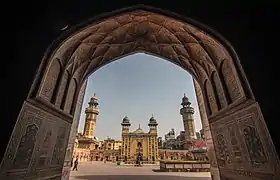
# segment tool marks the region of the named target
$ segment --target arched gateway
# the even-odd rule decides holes
[[[113,13],[106,18],[99,19],[71,34],[57,46],[51,46],[43,59],[29,94],[23,105],[5,154],[1,164],[0,179],[51,179],[56,180],[68,177],[70,171],[67,167],[70,163],[76,133],[87,77],[99,68],[115,60],[133,53],[142,52],[161,57],[174,63],[191,73],[195,81],[195,85],[203,126],[207,140],[211,170],[214,179],[233,180],[251,179],[262,180],[280,179],[279,172],[279,160],[258,104],[252,92],[235,52],[225,40],[205,27],[191,20],[182,21],[146,10],[144,6],[142,9]]]

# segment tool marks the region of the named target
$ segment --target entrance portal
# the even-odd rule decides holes
[[[279,172],[279,160],[260,109],[259,105],[252,92],[236,54],[224,39],[212,31],[200,28],[198,23],[182,21],[146,10],[136,10],[129,12],[122,12],[112,13],[111,17],[94,22],[76,31],[65,39],[61,40],[61,44],[56,47],[50,47],[47,54],[43,59],[29,94],[23,105],[0,167],[0,179],[50,179],[57,180],[62,178],[66,179],[70,171],[71,152],[65,157],[66,149],[73,150],[74,136],[76,131],[87,77],[99,68],[121,57],[138,52],[146,53],[158,56],[178,65],[189,72],[193,76],[205,135],[207,142],[212,175],[214,179],[232,180],[253,179],[259,180],[264,179],[280,179]],[[45,139],[51,139],[47,147],[44,143]]]

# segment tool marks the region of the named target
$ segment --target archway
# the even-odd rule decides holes
[[[152,54],[166,59],[189,71],[194,76],[204,127],[208,127],[205,132],[206,137],[214,137],[208,139],[208,148],[212,153],[209,157],[213,168],[219,169],[221,179],[275,179],[279,178],[279,161],[258,104],[252,93],[251,89],[234,50],[229,46],[227,42],[211,31],[201,27],[195,22],[184,22],[145,10],[136,10],[131,12],[124,12],[112,13],[111,17],[93,22],[89,25],[77,31],[61,42],[58,47],[49,47],[56,50],[51,52],[43,59],[29,94],[23,105],[13,132],[12,136],[1,164],[1,177],[15,179],[27,176],[31,179],[39,178],[60,179],[62,175],[62,171],[68,140],[70,134],[68,149],[74,144],[73,136],[80,112],[81,101],[84,91],[87,77],[93,72],[106,64],[132,53],[141,52]],[[48,139],[52,139],[47,147],[43,144]]]

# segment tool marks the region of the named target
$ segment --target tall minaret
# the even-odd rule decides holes
[[[90,99],[89,105],[86,109],[85,112],[86,116],[85,121],[84,131],[83,135],[84,137],[93,139],[94,138],[96,125],[97,115],[99,114],[99,110],[97,106],[98,106],[98,100],[95,93],[94,92],[94,96]]]
[[[186,140],[191,139],[195,139],[196,137],[195,131],[194,118],[193,116],[194,112],[194,108],[190,106],[191,104],[191,103],[184,93],[184,97],[182,99],[182,104],[181,102],[182,108],[180,109],[180,113],[182,116],[183,121],[184,125],[185,135]]]
[[[122,140],[121,155],[121,159],[125,160],[125,162],[130,155],[130,148],[127,147],[130,147],[130,139],[128,135],[129,134],[129,130],[130,126],[131,126],[130,121],[126,115],[123,119],[121,124],[122,128]]]
[[[149,141],[148,145],[149,143],[149,150],[148,148],[149,155],[148,159],[150,159],[152,161],[157,161],[158,159],[158,143],[157,130],[157,126],[158,124],[156,120],[153,116],[153,114],[149,121],[148,125],[150,130],[149,131],[150,136],[148,140]]]
[[[150,118],[148,126],[149,126],[149,133],[152,133],[157,134],[157,126],[158,124],[156,120],[153,116],[153,114],[151,118]]]

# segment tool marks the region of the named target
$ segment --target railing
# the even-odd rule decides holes
[[[207,161],[183,161],[171,160],[165,161],[161,160],[160,163],[160,171],[165,172],[209,172],[210,170],[210,163]]]

